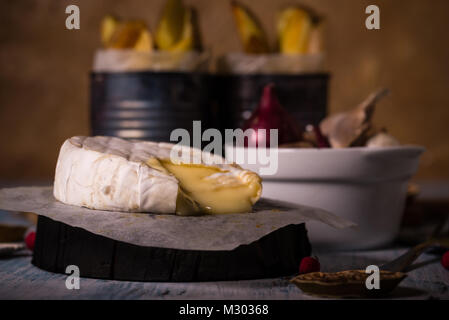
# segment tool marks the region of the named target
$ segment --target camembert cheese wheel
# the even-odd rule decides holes
[[[235,164],[228,164],[221,157],[189,148],[189,157],[173,157],[175,144],[138,141],[129,141],[118,138],[101,136],[91,137],[76,136],[65,141],[61,148],[57,163],[54,184],[54,198],[66,204],[101,210],[187,215],[239,213],[249,212],[260,197],[262,190],[261,179],[256,173],[246,170]],[[195,156],[201,161],[191,161]]]

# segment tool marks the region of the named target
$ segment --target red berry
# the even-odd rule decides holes
[[[302,274],[310,273],[315,272],[319,272],[320,270],[320,263],[318,260],[318,259],[311,257],[304,257],[301,261],[299,269],[299,273]]]
[[[441,263],[445,269],[449,270],[449,251],[447,251],[443,256],[441,260]]]
[[[35,241],[36,232],[32,231],[26,235],[25,240],[26,245],[29,250],[33,250],[34,249]]]

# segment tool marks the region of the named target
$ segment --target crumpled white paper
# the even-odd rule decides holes
[[[130,49],[103,49],[97,51],[94,56],[93,71],[98,72],[130,72],[149,71],[162,72],[166,71],[187,72],[203,72],[208,71],[209,65],[209,58],[210,54],[207,52],[198,52],[194,51],[186,52],[173,52],[155,51],[150,53],[137,51]]]
[[[0,209],[15,211],[33,212],[72,226],[81,228],[96,234],[120,241],[141,246],[168,248],[187,250],[202,250],[209,251],[232,250],[241,245],[249,244],[274,231],[291,224],[299,224],[309,221],[320,221],[336,228],[343,228],[355,226],[352,222],[347,221],[323,210],[272,200],[262,199],[254,207],[254,212],[241,214],[211,215],[188,217],[172,215],[162,215],[143,213],[132,213],[95,210],[63,204],[54,198],[52,187],[20,187],[0,189]]]

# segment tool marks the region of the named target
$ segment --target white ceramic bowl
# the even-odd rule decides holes
[[[404,207],[408,181],[417,170],[420,156],[425,148],[412,146],[402,146],[400,147],[373,148],[321,149],[278,149],[278,171],[272,175],[261,174],[263,181],[263,197],[277,199],[324,209],[358,224],[358,228],[347,230],[337,230],[319,223],[311,223],[307,225],[310,239],[314,248],[334,250],[366,249],[379,247],[391,243],[398,234]],[[257,164],[242,163],[243,167],[258,172],[261,166]],[[226,146],[227,155],[230,151],[247,153],[248,149]]]

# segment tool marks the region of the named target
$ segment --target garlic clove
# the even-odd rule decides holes
[[[350,111],[336,114],[326,118],[320,123],[320,128],[323,135],[327,137],[332,148],[344,148],[352,146],[358,142],[362,137],[371,127],[372,116],[374,112],[376,103],[390,92],[388,89],[381,89],[374,93],[373,93],[358,106],[354,109]]]

